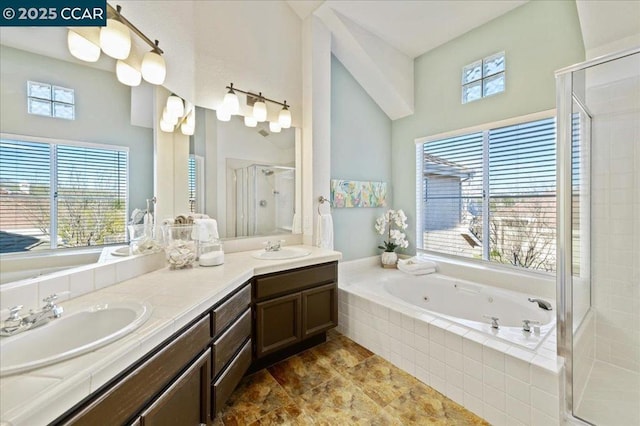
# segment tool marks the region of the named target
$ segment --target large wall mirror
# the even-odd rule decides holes
[[[2,137],[0,176],[0,253],[41,251],[49,249],[100,245],[126,241],[126,223],[135,208],[146,208],[146,199],[153,198],[153,87],[147,84],[132,88],[119,83],[114,72],[115,61],[103,54],[97,63],[91,64],[74,59],[67,49],[67,28],[33,28],[2,28],[0,40],[0,130]]]
[[[196,107],[196,132],[190,139],[189,189],[190,193],[190,210],[199,213],[205,213],[217,220],[220,236],[225,239],[293,233],[301,233],[300,210],[301,200],[299,132],[296,128],[283,129],[279,132],[272,132],[266,122],[250,127],[245,126],[241,116],[232,116],[230,121],[218,121],[214,110]]]

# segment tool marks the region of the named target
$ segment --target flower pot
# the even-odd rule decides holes
[[[397,254],[394,252],[386,252],[386,251],[381,254],[381,259],[382,267],[387,268],[397,268],[397,264],[398,258]]]

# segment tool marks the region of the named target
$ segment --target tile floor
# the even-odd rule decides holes
[[[296,425],[489,425],[486,421],[346,337],[331,331],[326,342],[245,378],[213,423],[217,426],[286,424]]]

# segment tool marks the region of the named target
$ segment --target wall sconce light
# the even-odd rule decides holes
[[[163,84],[166,76],[166,64],[162,56],[164,52],[158,47],[159,41],[152,41],[121,14],[121,6],[117,5],[115,9],[107,3],[107,26],[101,28],[93,27],[85,27],[69,28],[67,40],[69,50],[74,57],[87,62],[96,62],[100,56],[100,49],[118,61],[116,65],[116,72],[119,82],[131,86],[138,86],[141,81],[139,75],[151,84],[159,85]],[[153,49],[146,53],[141,62],[132,50],[131,33],[132,31]]]
[[[184,100],[175,94],[171,94],[167,99],[166,105],[163,109],[163,113],[160,122],[160,129],[164,132],[171,133],[179,128],[184,135],[193,135],[195,131],[195,108],[191,108],[187,111]]]
[[[244,117],[244,122],[247,127],[256,127],[258,122],[263,122],[267,120],[268,113],[267,106],[267,102],[273,103],[283,107],[278,116],[278,121],[274,122],[270,122],[270,128],[272,132],[278,132],[283,128],[290,128],[292,119],[286,100],[283,103],[264,97],[261,92],[257,94],[235,88],[232,83],[225,88],[229,90],[225,96],[223,102],[216,111],[217,118],[221,121],[229,121],[231,117],[239,112],[239,102],[236,92],[247,95],[247,105],[252,106],[252,114]]]

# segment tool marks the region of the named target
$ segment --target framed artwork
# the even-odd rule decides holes
[[[332,179],[330,183],[331,191],[331,206],[335,208],[372,207],[386,207],[387,183],[383,182],[359,181]]]

